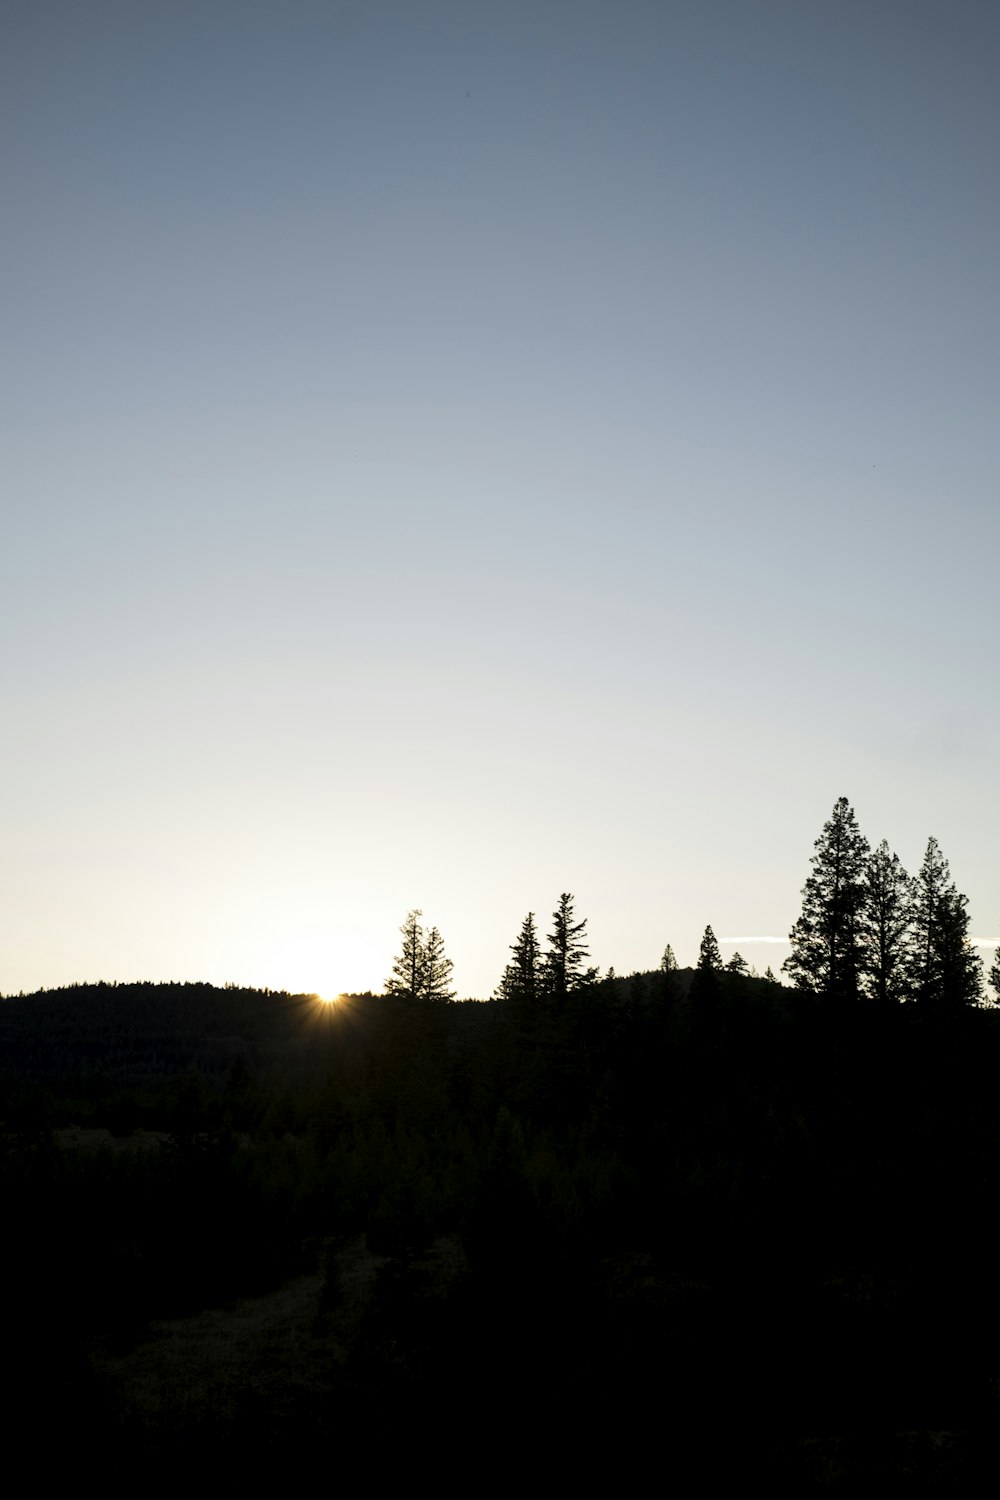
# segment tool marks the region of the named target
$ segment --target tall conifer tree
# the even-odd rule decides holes
[[[982,995],[982,963],[968,939],[967,897],[959,893],[950,876],[950,869],[935,839],[930,837],[923,862],[916,878],[914,940],[910,968],[911,996],[924,1004],[946,1009],[979,1002]]]
[[[385,982],[385,993],[417,998],[422,991],[424,970],[424,933],[420,921],[422,914],[421,909],[411,909],[400,929],[403,940],[402,950],[393,961],[392,972]]]
[[[553,930],[548,936],[548,948],[545,958],[545,980],[547,990],[557,999],[562,999],[570,992],[594,981],[597,974],[596,968],[584,968],[584,961],[589,955],[584,938],[586,919],[574,922],[573,894],[562,892],[557,909],[553,914]]]
[[[861,924],[866,956],[866,972],[863,979],[864,994],[880,1007],[891,1007],[907,998],[911,965],[914,911],[914,884],[886,841],[882,841],[869,857],[865,871]]]
[[[697,970],[701,972],[717,972],[722,970],[724,966],[716,937],[712,928],[709,924],[704,931],[699,948],[699,955]]]
[[[428,999],[449,1001],[454,999],[455,993],[450,987],[453,963],[445,954],[443,940],[437,928],[433,926],[427,935],[423,955],[423,973],[422,996]]]
[[[700,943],[698,960],[692,980],[691,997],[696,1003],[703,1005],[718,995],[721,989],[721,977],[724,971],[724,967],[717,940],[712,928],[709,924],[705,929]]]
[[[867,964],[861,916],[865,892],[865,878],[869,848],[846,797],[839,798],[815,845],[811,872],[804,887],[802,913],[789,934],[793,952],[782,967],[798,986],[837,1000],[850,1001],[858,999],[860,980]]]
[[[516,942],[511,945],[512,961],[508,963],[495,993],[498,999],[533,1003],[539,993],[541,958],[534,913],[529,912],[523,922]]]
[[[407,916],[400,930],[403,938],[402,950],[393,961],[392,972],[385,982],[385,992],[415,999],[454,999],[454,992],[448,988],[453,966],[445,954],[443,940],[436,926],[426,933],[420,923],[422,912],[414,908]]]

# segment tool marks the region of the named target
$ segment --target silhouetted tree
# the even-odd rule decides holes
[[[958,892],[950,877],[950,871],[935,839],[931,836],[915,884],[915,910],[914,939],[910,969],[910,981],[913,998],[927,1005],[946,1008],[979,1003],[982,992],[981,960],[968,939],[967,898]]]
[[[993,964],[989,972],[989,982],[991,986],[997,994],[998,1002],[1000,1002],[1000,946],[995,951]]]
[[[745,959],[738,952],[734,952],[733,956],[725,966],[726,971],[731,974],[743,977],[749,977],[750,973],[750,968]]]
[[[691,997],[698,1004],[702,1004],[718,995],[721,989],[721,977],[724,972],[724,967],[717,941],[710,925],[704,930],[699,949],[699,957],[692,980]]]
[[[454,964],[445,954],[443,940],[437,928],[432,926],[427,936],[423,954],[423,982],[422,993],[425,998],[436,1000],[453,1000],[455,992],[449,988]]]
[[[385,982],[385,993],[417,998],[422,991],[424,967],[424,933],[420,921],[422,914],[421,909],[413,909],[408,914],[400,929],[403,939],[402,951],[393,961],[392,972]]]
[[[724,967],[716,938],[712,927],[707,925],[700,943],[697,971],[702,972],[720,972]]]
[[[657,981],[652,987],[652,993],[664,1004],[672,1003],[677,998],[678,984],[678,965],[672,946],[667,943],[660,962]]]
[[[911,964],[912,933],[914,916],[914,884],[884,839],[868,858],[864,876],[864,899],[861,911],[861,927],[865,952],[864,994],[880,1006],[887,1007],[899,1003],[907,997]]]
[[[870,850],[847,799],[841,796],[815,845],[811,872],[804,887],[802,913],[789,934],[793,952],[782,967],[800,987],[837,1000],[856,1000],[866,960],[861,914],[865,896],[865,877]]]
[[[448,989],[453,964],[445,955],[443,941],[437,927],[433,928],[426,935],[420,923],[421,911],[413,908],[400,928],[403,939],[402,951],[394,960],[391,974],[385,981],[385,993],[413,998],[454,999],[454,992]]]
[[[497,999],[525,1002],[530,1005],[537,999],[540,983],[541,957],[534,914],[529,912],[523,922],[516,941],[511,945],[512,961],[508,963],[495,993]]]
[[[597,973],[596,969],[584,967],[584,961],[589,955],[584,939],[586,918],[574,923],[573,894],[563,893],[553,917],[553,930],[548,936],[548,948],[544,962],[545,989],[557,999],[563,999],[569,992],[594,981]]]

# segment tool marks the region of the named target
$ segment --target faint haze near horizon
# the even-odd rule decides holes
[[[702,932],[783,934],[796,918],[814,840],[842,794],[873,845],[884,836],[912,871],[934,833],[981,934],[1000,924],[997,797],[998,202],[1000,12],[984,4],[580,4],[90,3],[9,0],[0,17],[0,159],[5,195],[0,383],[1,993],[91,978],[205,978],[329,992],[382,986],[410,907],[442,931],[460,995],[488,995],[529,908],[545,933],[560,892],[574,891],[595,962],[618,972],[655,967],[667,943],[692,964]],[[739,949],[762,970],[780,948]]]

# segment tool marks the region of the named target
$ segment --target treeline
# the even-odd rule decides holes
[[[969,939],[967,897],[959,892],[935,838],[930,837],[920,870],[911,877],[884,840],[872,850],[847,799],[841,797],[817,840],[803,894],[803,908],[788,937],[792,951],[782,969],[798,992],[842,1003],[868,1003],[885,1009],[905,1002],[946,1009],[984,1003],[983,962]],[[552,928],[543,947],[533,911],[526,915],[493,997],[527,1011],[596,984],[600,972],[587,963],[586,919],[576,920],[572,894],[563,893],[552,917]],[[452,1000],[451,967],[438,929],[425,934],[415,909],[402,925],[403,947],[386,982],[387,994]],[[695,993],[711,995],[722,972],[757,977],[738,952],[724,965],[711,925],[703,933],[695,975]],[[1000,948],[988,978],[1000,997]],[[669,944],[660,967],[668,973],[678,968]],[[778,983],[769,966],[763,978]]]

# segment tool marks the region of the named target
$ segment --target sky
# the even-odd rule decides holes
[[[411,907],[442,932],[460,996],[489,996],[529,909],[546,932],[561,891],[572,892],[601,970],[655,968],[667,943],[692,964],[705,925],[760,968],[783,957],[799,907],[815,838],[843,794],[873,845],[884,837],[912,871],[935,835],[985,946],[1000,933],[997,657],[998,455],[1000,8],[971,0],[701,0],[482,4],[319,0],[3,0],[0,4],[0,705],[0,993],[86,980],[193,979],[331,993],[382,987]]]

